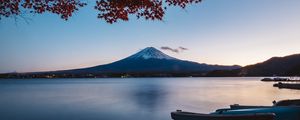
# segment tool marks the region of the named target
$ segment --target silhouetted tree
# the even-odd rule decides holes
[[[165,12],[168,6],[178,6],[184,8],[189,4],[198,3],[203,0],[96,0],[94,8],[99,11],[98,18],[103,19],[109,23],[113,23],[119,20],[129,21],[128,15],[132,14],[137,16],[138,19],[142,17],[146,19],[155,20],[162,20]],[[41,14],[42,13],[48,12],[60,15],[62,19],[67,20],[71,17],[74,11],[80,10],[78,9],[87,5],[85,0],[0,0],[0,20],[4,17],[13,17],[22,16],[22,14],[35,13]]]

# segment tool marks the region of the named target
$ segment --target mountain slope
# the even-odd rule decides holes
[[[124,59],[165,59],[172,60],[176,60],[176,58],[171,57],[167,55],[153,47],[148,47],[144,49],[135,54],[132,55]]]
[[[295,55],[291,55],[283,57],[274,57],[264,62],[252,65],[244,66],[246,67],[241,68],[240,74],[242,75],[251,76],[271,76],[276,75],[280,76],[285,75],[300,75],[300,54],[293,54]]]
[[[56,72],[73,73],[137,73],[141,74],[150,73],[186,73],[201,72],[205,72],[215,70],[226,70],[237,69],[241,67],[239,66],[226,66],[214,65],[202,64],[194,62],[182,60],[169,56],[156,49],[153,47],[147,47],[139,52],[126,58],[109,64],[96,66],[87,68],[71,70],[62,71],[58,71]]]

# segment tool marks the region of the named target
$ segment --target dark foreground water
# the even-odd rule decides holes
[[[271,101],[275,100],[300,98],[300,91],[284,89],[273,88],[272,83],[260,82],[260,78],[134,78],[118,79],[109,78],[105,79],[28,79],[16,80],[12,79],[6,80],[0,80],[0,119],[5,120],[94,120],[170,120],[170,112],[179,109],[190,111],[207,113],[219,108],[226,107],[230,104],[238,103],[242,104],[261,105],[271,105]]]

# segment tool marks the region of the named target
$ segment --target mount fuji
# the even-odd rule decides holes
[[[128,74],[143,75],[158,74],[163,74],[167,75],[172,74],[184,74],[203,73],[215,70],[228,70],[237,69],[241,67],[236,65],[232,66],[212,65],[182,60],[169,56],[153,47],[148,47],[128,57],[112,63],[108,64],[91,67],[78,69],[58,71],[51,72],[53,73],[76,74],[110,74],[108,75],[115,74]]]

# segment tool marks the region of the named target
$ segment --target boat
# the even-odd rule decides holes
[[[291,83],[284,83],[281,82],[273,84],[274,87],[283,88],[291,89],[295,89],[299,90],[300,88],[300,84],[298,83],[299,84]]]
[[[261,81],[266,82],[300,82],[300,79],[298,77],[294,78],[283,78],[278,77],[274,78],[265,78],[261,79]]]
[[[242,105],[236,104],[232,105],[228,108],[217,109],[216,111],[208,114],[198,113],[188,112],[180,110],[174,111],[176,112],[171,112],[171,118],[174,120],[300,120],[300,99],[296,99],[292,100],[283,100],[278,102],[274,101],[273,102],[273,106],[258,106]]]
[[[290,81],[290,79],[288,78],[281,78],[278,77],[274,78],[264,78],[260,81],[271,82],[285,81]]]
[[[266,113],[250,114],[232,115],[214,114],[203,114],[199,113],[185,112],[178,110],[180,111],[172,112],[171,115],[172,119],[175,120],[275,120],[275,114],[271,113]]]

